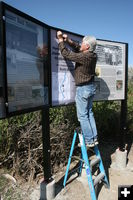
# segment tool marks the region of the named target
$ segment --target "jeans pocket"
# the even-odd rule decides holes
[[[84,99],[88,99],[91,95],[91,91],[89,90],[84,90],[82,94],[82,96]]]
[[[95,95],[96,91],[96,89],[94,85],[87,85],[89,86],[85,86],[83,90],[82,96],[84,97],[82,98],[88,99],[90,97]]]

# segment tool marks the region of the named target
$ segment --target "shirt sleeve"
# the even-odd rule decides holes
[[[80,45],[77,43],[73,41],[71,42],[73,43],[68,43],[74,50],[75,52],[79,52],[80,50]]]
[[[85,56],[83,52],[77,53],[74,52],[67,49],[64,43],[65,42],[60,42],[59,44],[59,48],[63,57],[74,62],[81,63],[79,64],[84,64],[85,60]]]

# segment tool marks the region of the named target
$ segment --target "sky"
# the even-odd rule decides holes
[[[98,39],[108,40],[121,42],[128,43],[128,53],[129,51],[128,62],[129,66],[133,66],[133,0],[65,0],[67,1],[59,0],[2,0],[6,3],[37,19],[49,25],[57,28],[62,29],[83,35],[94,35]]]

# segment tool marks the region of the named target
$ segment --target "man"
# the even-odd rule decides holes
[[[94,53],[96,46],[96,41],[95,37],[91,36],[88,36],[84,37],[80,46],[74,42],[70,39],[68,37],[65,33],[64,36],[61,31],[57,31],[57,36],[59,44],[59,48],[63,57],[66,59],[76,62],[75,67],[74,75],[76,86],[76,97],[75,97],[77,113],[78,120],[80,123],[82,131],[84,135],[86,146],[90,147],[94,147],[98,143],[97,138],[97,131],[92,109],[93,98],[95,94],[96,88],[95,90],[94,79],[96,63],[97,58],[96,53]],[[65,43],[66,42],[76,51],[70,51],[70,50],[66,48]]]

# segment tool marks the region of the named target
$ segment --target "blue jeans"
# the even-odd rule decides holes
[[[92,143],[97,137],[97,132],[95,120],[93,114],[92,108],[93,100],[95,93],[96,89],[93,83],[91,84],[81,86],[77,86],[76,89],[76,97],[75,97],[77,113],[78,120],[80,123],[81,129],[84,135],[85,141],[87,143]]]

